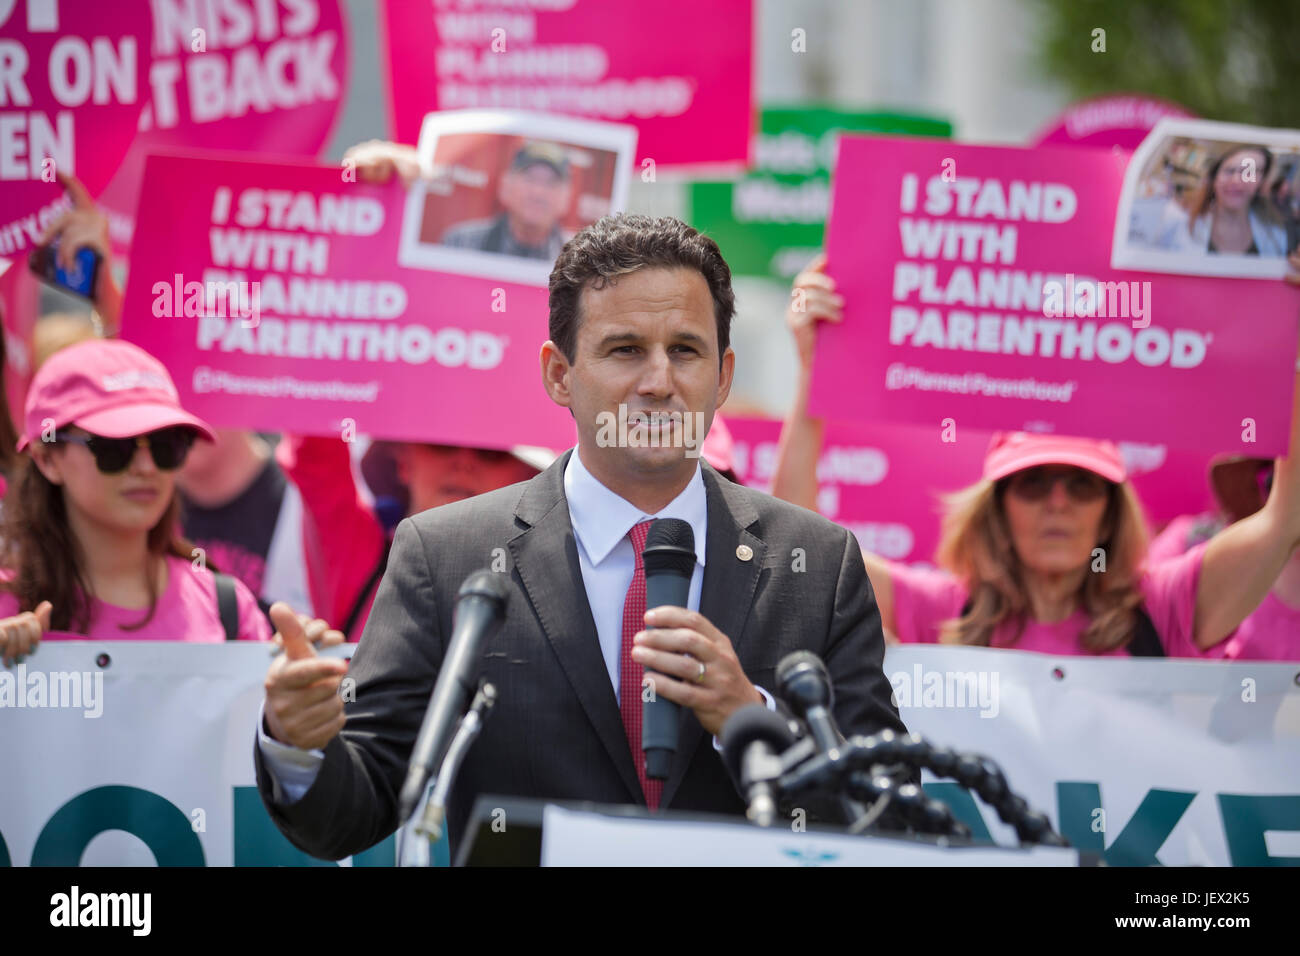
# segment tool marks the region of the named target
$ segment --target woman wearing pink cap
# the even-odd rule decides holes
[[[863,553],[886,630],[903,642],[935,642],[1015,648],[1057,654],[1130,654],[1142,656],[1200,656],[1230,636],[1261,601],[1300,540],[1300,468],[1293,460],[1277,459],[1277,478],[1264,508],[1172,561],[1145,567],[1147,536],[1139,505],[1117,448],[1108,442],[1057,435],[997,434],[990,443],[980,481],[948,497],[938,558],[942,571],[919,570]],[[820,259],[796,279],[795,288],[803,291],[806,311],[786,315],[799,351],[801,369],[799,394],[782,435],[774,493],[806,507],[814,506],[822,424],[806,414],[817,319],[840,321],[843,303]],[[1300,451],[1300,410],[1293,410],[1291,448]]]
[[[180,407],[174,385],[164,366],[139,348],[123,341],[91,340],[59,351],[39,370],[30,387],[19,451],[27,450],[5,503],[0,588],[0,651],[6,664],[31,652],[46,631],[68,632],[63,637],[211,642],[228,639],[269,640],[270,628],[249,590],[235,579],[213,573],[178,532],[175,475],[195,439],[213,440],[210,427]],[[306,626],[314,639],[335,644],[343,638],[319,621]],[[275,620],[293,612],[281,604]]]

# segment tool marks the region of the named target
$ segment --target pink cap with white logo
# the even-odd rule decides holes
[[[34,376],[27,395],[24,432],[17,445],[18,451],[41,440],[46,427],[58,429],[73,424],[95,435],[111,438],[130,437],[181,424],[193,428],[206,440],[214,440],[213,432],[207,423],[183,410],[173,381],[163,365],[139,347],[121,340],[95,339],[74,344],[53,354]]]
[[[991,439],[984,463],[984,479],[994,481],[1020,470],[1042,465],[1064,465],[1075,466],[1092,472],[1115,483],[1122,483],[1127,479],[1126,467],[1118,447],[1109,441],[1058,435],[1019,432],[1015,433],[997,433]]]

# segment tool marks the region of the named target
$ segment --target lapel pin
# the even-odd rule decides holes
[[[737,558],[741,561],[748,561],[752,559],[753,555],[753,550],[748,546],[743,544],[738,546],[735,553]]]

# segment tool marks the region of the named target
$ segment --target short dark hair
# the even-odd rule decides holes
[[[704,276],[713,299],[720,359],[729,346],[731,321],[736,311],[730,271],[715,241],[675,218],[622,213],[603,217],[577,233],[561,250],[549,278],[549,337],[568,361],[574,361],[582,291],[586,288],[602,289],[621,275],[649,267],[694,269]]]

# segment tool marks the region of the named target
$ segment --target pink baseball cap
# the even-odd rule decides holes
[[[1117,445],[1107,441],[1059,435],[1017,432],[1013,433],[997,433],[992,437],[984,462],[983,479],[994,481],[1021,470],[1042,465],[1070,465],[1088,470],[1112,482],[1121,483],[1127,479],[1126,467]]]
[[[209,424],[181,409],[177,390],[164,365],[134,344],[114,339],[91,339],[59,350],[44,363],[32,380],[26,400],[24,433],[17,444],[17,451],[41,440],[45,425],[52,421],[55,429],[74,424],[95,435],[111,438],[130,437],[177,425],[192,426],[205,440],[215,440]]]

